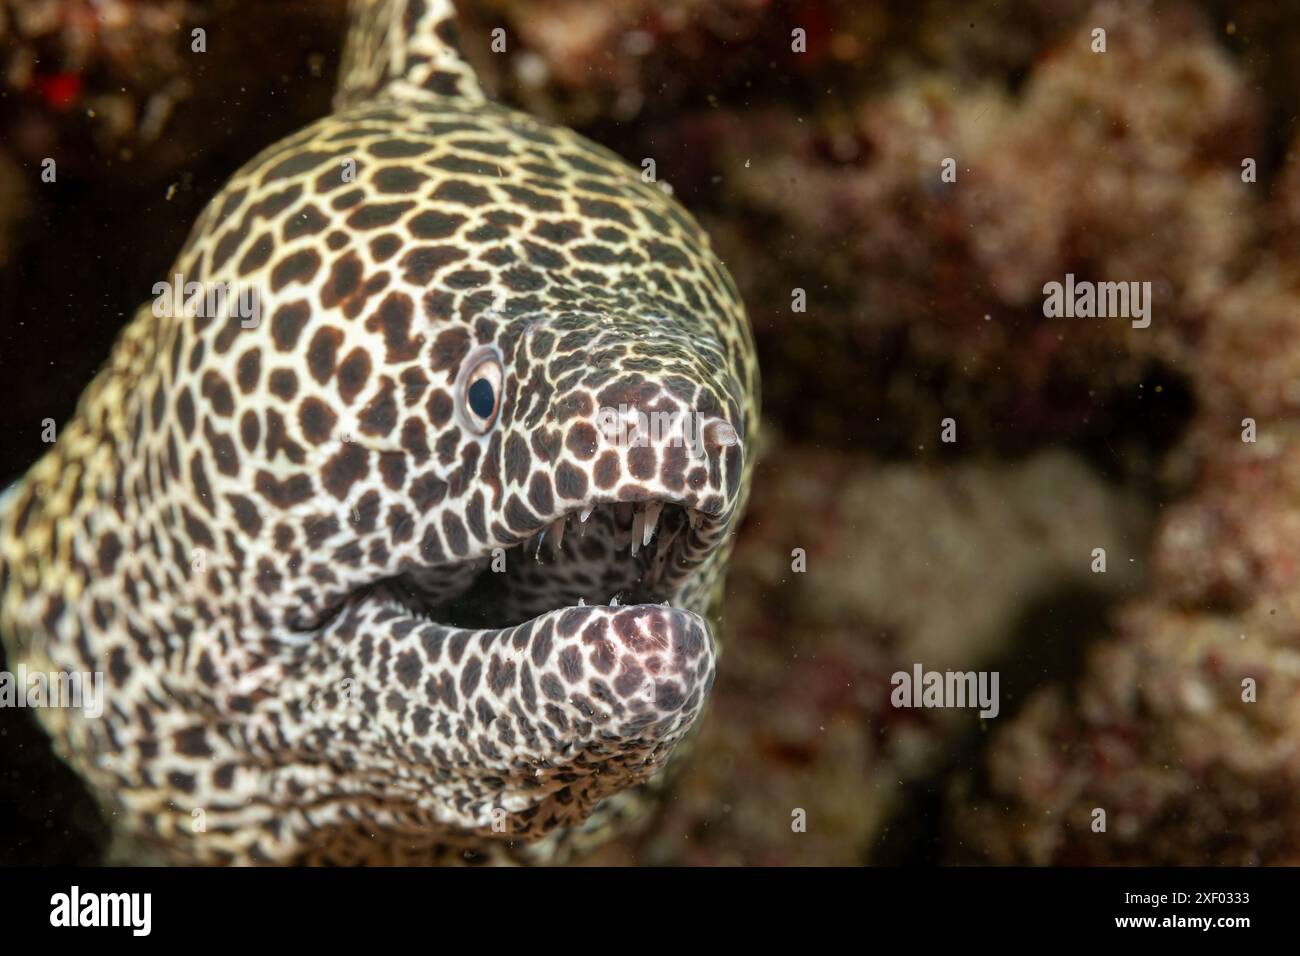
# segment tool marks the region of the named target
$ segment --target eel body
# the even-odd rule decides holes
[[[703,708],[714,675],[716,642],[709,619],[746,494],[757,425],[758,367],[738,290],[698,226],[672,199],[613,154],[575,134],[487,101],[457,48],[449,0],[358,0],[334,113],[251,159],[204,209],[167,279],[228,292],[221,314],[185,293],[181,308],[140,307],[48,452],[5,497],[0,519],[0,626],[10,670],[104,675],[103,714],[52,705],[36,712],[59,754],[88,782],[113,826],[119,858],[195,863],[430,862],[467,853],[558,860],[651,786]]]

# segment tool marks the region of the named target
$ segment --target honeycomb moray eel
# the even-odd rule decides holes
[[[462,859],[560,861],[609,834],[650,798],[674,749],[699,716],[714,677],[716,641],[710,623],[754,458],[758,377],[752,336],[734,283],[689,214],[610,152],[569,131],[487,102],[456,44],[454,11],[448,0],[363,0],[355,6],[334,113],[253,158],[204,209],[171,272],[183,281],[251,290],[254,313],[140,308],[52,447],[9,494],[0,521],[0,625],[11,670],[104,674],[103,716],[64,706],[37,709],[58,753],[90,784],[115,829],[110,859],[181,863],[418,863]]]

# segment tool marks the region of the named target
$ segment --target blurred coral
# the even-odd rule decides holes
[[[259,97],[238,94],[279,91],[293,109],[301,94],[285,81],[295,72],[322,74],[328,53],[334,57],[345,16],[346,0],[257,5],[263,28],[251,32],[243,26],[249,12],[243,0],[0,0],[0,91],[0,138],[29,163],[52,155],[89,176],[108,158],[134,162],[137,175],[172,175],[188,156],[214,149],[237,130],[254,126]],[[322,45],[322,52],[299,50],[302,43]],[[313,99],[310,111],[320,113],[324,104]]]
[[[190,84],[185,76],[178,33],[187,7],[186,0],[3,0],[0,4],[0,79],[10,92],[19,95],[31,108],[22,137],[27,148],[48,149],[50,144],[30,141],[41,138],[33,127],[40,112],[59,113],[75,110],[96,120],[96,133],[102,142],[118,142],[137,134],[144,142],[158,138],[174,105],[190,96]]]
[[[954,831],[950,857],[958,861],[1031,864],[1255,865],[1300,863],[1300,749],[1295,745],[1300,721],[1300,652],[1291,622],[1300,605],[1295,599],[1233,615],[1181,610],[1144,601],[1124,613],[1116,640],[1096,647],[1075,693],[1054,686],[1035,695],[1017,718],[994,737],[988,757],[986,793],[965,779],[952,787],[949,803]],[[1255,681],[1257,701],[1244,702],[1246,679]],[[1104,832],[1094,832],[1095,810],[1105,810]]]

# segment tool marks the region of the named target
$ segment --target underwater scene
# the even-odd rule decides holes
[[[1264,0],[915,0],[0,0],[0,490],[0,865],[350,865],[1255,867],[1300,862],[1300,10]]]

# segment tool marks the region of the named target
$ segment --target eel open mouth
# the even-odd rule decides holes
[[[313,642],[314,651],[335,656],[333,670],[354,677],[358,705],[346,702],[320,669],[309,665],[303,694],[315,724],[304,750],[314,755],[360,746],[367,755],[363,764],[387,768],[381,777],[353,774],[349,785],[401,807],[397,825],[417,834],[436,829],[451,841],[465,835],[527,841],[584,822],[601,800],[657,774],[702,711],[715,674],[715,645],[709,623],[698,613],[700,565],[716,549],[728,529],[721,499],[657,499],[638,488],[633,501],[612,496],[536,517],[513,536],[494,523],[497,547],[463,561],[413,567],[358,592],[330,626],[335,640]]]
[[[673,604],[680,589],[716,545],[724,522],[684,502],[653,498],[645,500],[594,500],[565,512],[534,531],[502,544],[495,556],[457,566],[433,568],[422,574],[408,573],[386,582],[391,594],[410,611],[442,625],[473,629],[497,629],[521,624],[541,614],[565,607],[603,605]],[[430,589],[422,580],[450,572],[459,581],[450,595],[445,585]]]

